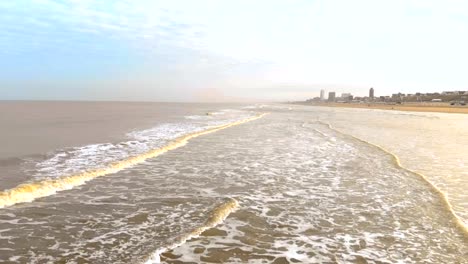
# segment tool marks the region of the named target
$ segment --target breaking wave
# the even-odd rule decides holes
[[[50,179],[51,178],[33,182],[21,184],[13,188],[0,192],[0,208],[2,208],[20,203],[30,202],[36,199],[52,195],[57,192],[71,189],[84,184],[89,181],[98,177],[114,173],[141,163],[148,159],[156,157],[164,153],[185,145],[191,139],[234,126],[249,122],[263,117],[266,114],[260,114],[255,116],[224,124],[212,126],[204,130],[195,132],[180,136],[167,144],[158,148],[149,150],[141,154],[114,162],[112,162],[101,168],[86,171],[67,176],[62,176]]]
[[[234,211],[239,207],[239,203],[234,198],[229,198],[226,202],[222,203],[213,210],[203,225],[194,229],[190,232],[176,238],[173,243],[167,246],[159,248],[145,260],[144,264],[155,264],[161,262],[160,255],[177,247],[183,244],[190,239],[195,238],[201,235],[205,231],[216,226],[224,221],[228,217],[230,213]]]

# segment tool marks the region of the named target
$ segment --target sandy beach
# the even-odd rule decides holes
[[[429,112],[452,113],[459,113],[468,114],[468,106],[452,106],[447,103],[418,103],[394,104],[396,105],[389,104],[367,103],[360,104],[354,103],[307,103],[303,102],[297,104],[315,106],[333,107],[356,108],[378,109],[385,110],[409,111],[416,112]]]

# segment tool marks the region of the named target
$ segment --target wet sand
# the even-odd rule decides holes
[[[335,107],[350,108],[378,109],[385,110],[409,111],[412,112],[428,112],[451,113],[457,113],[468,114],[468,106],[451,106],[448,104],[444,104],[436,103],[438,104],[428,103],[410,103],[398,105],[384,104],[373,103],[369,104],[367,103],[363,104],[345,103],[314,103],[312,104],[303,102],[301,103],[295,103],[297,104],[315,106]]]

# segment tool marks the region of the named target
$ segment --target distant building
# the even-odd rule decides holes
[[[445,91],[441,93],[443,94],[441,95],[461,95],[466,93],[463,91]]]
[[[320,91],[320,100],[323,100],[321,101],[325,100],[325,92],[322,88]]]
[[[353,100],[353,95],[350,93],[342,93],[341,96],[341,100],[345,102],[348,102]]]
[[[369,93],[369,97],[371,100],[374,99],[374,88],[370,88]]]
[[[336,93],[334,92],[329,92],[328,97],[328,101],[333,102],[335,101],[336,97]]]

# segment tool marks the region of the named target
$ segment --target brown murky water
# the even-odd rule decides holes
[[[326,263],[466,263],[468,259],[468,244],[463,222],[466,217],[465,198],[467,155],[448,151],[458,144],[467,144],[467,117],[460,115],[427,114],[335,109],[277,105],[244,107],[236,105],[170,105],[150,104],[149,108],[134,105],[132,116],[122,114],[122,125],[111,132],[96,132],[96,140],[84,136],[74,145],[57,145],[45,152],[22,145],[24,155],[10,155],[18,160],[12,165],[10,156],[0,166],[5,184],[0,198],[4,200],[0,216],[0,261],[9,263]],[[113,166],[118,167],[77,183],[66,180],[72,175],[105,170]],[[185,138],[186,142],[156,155],[137,159],[178,142]],[[35,188],[23,188],[21,192],[11,192],[24,182]],[[15,174],[4,175],[8,166],[22,173]],[[2,142],[7,142],[6,135],[15,138],[15,132],[2,133]],[[123,102],[112,110],[118,116],[118,108],[129,109]],[[431,143],[438,137],[447,149]],[[116,165],[129,160],[136,161],[128,166],[120,167]],[[107,106],[100,105],[103,119]],[[146,118],[138,119],[139,113],[145,113]],[[441,175],[443,171],[450,172],[450,177]]]

